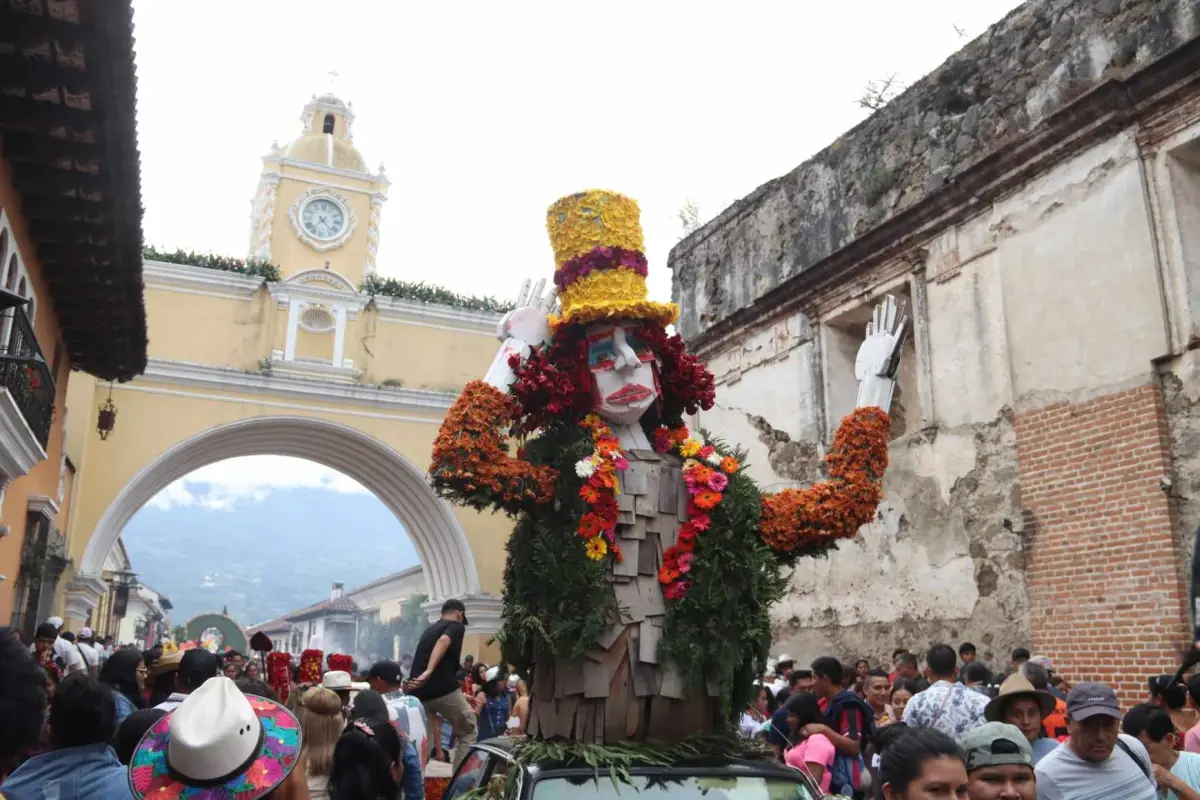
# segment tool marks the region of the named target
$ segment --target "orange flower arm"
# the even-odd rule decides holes
[[[786,553],[832,547],[838,539],[853,537],[861,526],[873,518],[882,493],[882,479],[888,463],[887,447],[890,424],[888,415],[878,407],[858,408],[845,418],[836,431],[832,448],[825,458],[830,479],[805,489],[789,489],[763,497],[759,534],[763,541],[774,550]]]
[[[468,383],[446,416],[434,444],[431,477],[433,485],[442,495],[460,503],[481,509],[489,506],[514,512],[551,501],[558,472],[550,466],[536,466],[509,454],[503,432],[513,418],[513,400],[490,385],[477,380]]]

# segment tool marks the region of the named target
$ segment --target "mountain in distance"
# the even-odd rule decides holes
[[[122,535],[137,580],[165,595],[175,607],[168,613],[173,624],[182,624],[199,613],[218,612],[224,607],[244,628],[329,598],[332,582],[344,582],[346,590],[420,563],[417,553],[399,520],[373,495],[306,488],[276,489],[227,510],[210,509],[198,504],[174,506],[167,510],[145,506],[127,524]]]

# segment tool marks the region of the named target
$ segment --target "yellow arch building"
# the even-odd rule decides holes
[[[352,141],[353,108],[331,93],[314,98],[303,108],[303,134],[286,148],[275,145],[265,157],[251,214],[250,257],[278,265],[281,281],[194,265],[145,260],[145,299],[150,343],[148,369],[132,382],[110,386],[81,373],[73,374],[67,395],[70,408],[94,408],[110,399],[117,410],[115,430],[104,440],[95,428],[68,427],[66,450],[77,470],[68,535],[74,572],[65,582],[64,617],[81,623],[109,590],[102,575],[106,558],[129,518],[160,489],[200,466],[237,455],[276,454],[308,458],[344,472],[371,490],[399,517],[411,536],[424,566],[431,609],[449,596],[464,598],[474,633],[485,637],[497,629],[507,519],[454,509],[434,496],[424,479],[431,447],[443,416],[464,384],[485,372],[496,351],[496,312],[364,294],[357,287],[374,273],[380,216],[389,184],[383,169],[370,171]]]

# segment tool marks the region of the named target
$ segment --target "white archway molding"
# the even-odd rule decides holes
[[[325,420],[296,416],[265,416],[241,420],[215,427],[174,445],[142,469],[118,494],[96,525],[82,558],[79,572],[68,589],[66,617],[83,620],[107,588],[100,578],[106,557],[131,517],[163,488],[201,467],[229,458],[258,455],[282,455],[310,460],[348,475],[369,490],[401,521],[416,547],[425,574],[431,607],[450,597],[464,599],[470,608],[473,599],[490,608],[495,599],[481,597],[478,573],[466,536],[447,503],[435,495],[426,482],[425,473],[392,447],[357,429]],[[470,626],[484,634],[492,613]]]

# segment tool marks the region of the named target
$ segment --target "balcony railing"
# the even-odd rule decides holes
[[[43,449],[47,447],[54,412],[55,390],[54,378],[38,344],[32,325],[23,308],[15,307],[5,310],[1,316],[0,334],[4,335],[4,346],[0,348],[0,383],[8,392]]]

